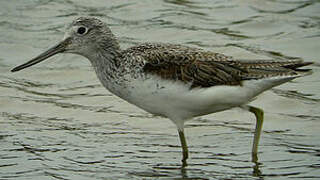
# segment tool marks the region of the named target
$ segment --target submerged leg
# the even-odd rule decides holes
[[[248,110],[251,112],[255,114],[256,118],[256,126],[255,131],[253,144],[252,149],[252,160],[253,162],[257,162],[258,158],[257,155],[259,142],[262,129],[263,121],[264,117],[264,113],[262,109],[256,107],[250,106],[248,106]]]
[[[182,160],[182,165],[183,167],[187,166],[187,162],[186,161],[188,158],[188,149],[184,133],[184,132],[183,128],[182,130],[178,129],[180,141],[181,142],[182,152],[183,157]]]

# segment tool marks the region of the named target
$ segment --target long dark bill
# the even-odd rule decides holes
[[[14,72],[19,71],[23,69],[34,65],[41,62],[50,57],[56,54],[61,53],[65,51],[67,46],[70,42],[70,39],[68,38],[53,47],[42,53],[36,57],[25,63],[12,69],[11,72]]]

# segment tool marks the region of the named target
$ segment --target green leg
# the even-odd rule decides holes
[[[183,158],[182,159],[182,165],[183,167],[187,166],[187,161],[186,161],[188,158],[188,149],[185,137],[184,132],[183,130],[178,130],[181,143],[182,151]]]
[[[255,114],[256,118],[256,126],[255,130],[254,139],[252,150],[252,161],[257,163],[258,159],[257,155],[259,142],[262,129],[263,121],[264,117],[264,113],[262,109],[256,107],[250,106],[248,106],[248,110],[251,112]]]

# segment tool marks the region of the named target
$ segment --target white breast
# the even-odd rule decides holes
[[[217,86],[206,88],[196,88],[190,89],[190,85],[180,82],[165,80],[154,77],[145,80],[137,79],[129,82],[128,87],[128,92],[127,97],[120,97],[153,114],[158,114],[171,118],[191,118],[196,116],[203,115],[220,111],[233,107],[241,105],[248,102],[260,92],[262,88],[255,88],[252,82],[248,85],[245,82],[243,86]]]
[[[240,106],[247,103],[259,94],[268,89],[288,81],[293,78],[279,78],[255,80],[244,81],[241,86],[230,86],[222,85],[205,88],[196,88],[190,89],[190,84],[186,84],[181,82],[161,79],[156,76],[151,76],[150,78],[144,79],[131,79],[126,83],[125,87],[118,88],[112,90],[117,95],[123,99],[153,114],[167,117],[177,124],[178,126],[182,126],[185,121],[194,117],[213,113]]]

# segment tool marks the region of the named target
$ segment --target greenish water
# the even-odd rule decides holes
[[[289,1],[271,0],[267,1],[210,1],[166,0],[160,1],[116,0],[109,1],[59,0],[24,0],[8,1],[2,0],[0,4],[0,179],[294,179],[320,179],[320,65],[320,1]],[[251,148],[255,121],[252,114],[236,109],[198,118],[186,124],[186,132],[190,153],[189,166],[184,169],[180,169],[181,149],[175,126],[167,119],[155,117],[116,97],[101,87],[86,58],[70,54],[58,55],[43,63],[18,73],[10,73],[10,69],[30,59],[62,39],[65,25],[78,16],[95,16],[107,22],[120,41],[123,48],[147,41],[177,43],[223,53],[239,59],[283,59],[298,58],[317,63],[311,67],[314,71],[313,75],[297,79],[267,92],[260,96],[253,104],[265,110],[265,122],[261,141],[258,165],[251,162]]]

